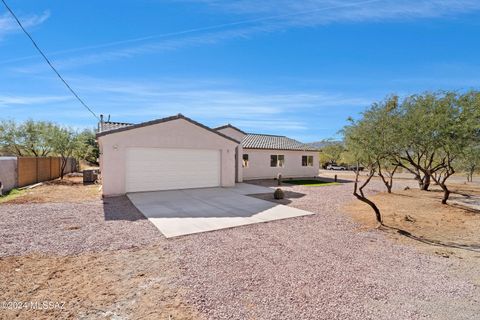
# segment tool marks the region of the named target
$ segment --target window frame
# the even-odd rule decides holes
[[[302,161],[301,159],[302,165],[302,167],[313,167],[314,165],[314,157],[311,155],[302,155]],[[304,159],[305,157],[305,161],[304,163]]]
[[[249,154],[245,154],[245,152],[242,156],[242,168],[248,168],[249,166]]]
[[[281,168],[285,167],[285,155],[283,154],[271,154],[270,157],[270,167],[275,168],[279,167]],[[275,164],[275,165],[272,164],[276,163]]]

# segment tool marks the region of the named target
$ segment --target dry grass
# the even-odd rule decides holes
[[[99,168],[99,166],[97,164],[91,163],[87,161],[83,160],[80,160],[79,165],[80,171],[87,170],[98,170]]]
[[[97,200],[101,198],[101,192],[98,185],[93,184],[91,185],[83,185],[83,177],[75,177],[67,176],[62,180],[58,179],[46,182],[36,188],[22,190],[20,194],[15,195],[15,197],[5,198],[2,203],[20,204],[25,203],[37,203],[60,202],[81,202],[93,200]]]

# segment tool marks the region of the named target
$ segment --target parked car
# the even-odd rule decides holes
[[[347,168],[346,167],[335,164],[331,164],[327,165],[326,169],[329,170],[347,170]]]

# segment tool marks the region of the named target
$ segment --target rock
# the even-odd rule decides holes
[[[449,254],[445,252],[435,251],[436,254],[440,256],[445,258],[449,258],[450,256]]]
[[[406,188],[405,186],[403,190],[406,190],[404,191],[409,190],[410,190],[410,187],[406,186]]]

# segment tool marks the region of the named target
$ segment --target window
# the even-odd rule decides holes
[[[278,155],[278,166],[280,167],[284,167],[284,161],[285,163],[284,159],[284,155]]]
[[[248,154],[243,154],[243,158],[242,167],[248,167],[248,162],[249,158]]]
[[[271,155],[271,159],[270,164],[271,167],[284,167],[285,160],[284,159],[284,155]]]
[[[313,156],[302,156],[302,166],[313,166]]]

